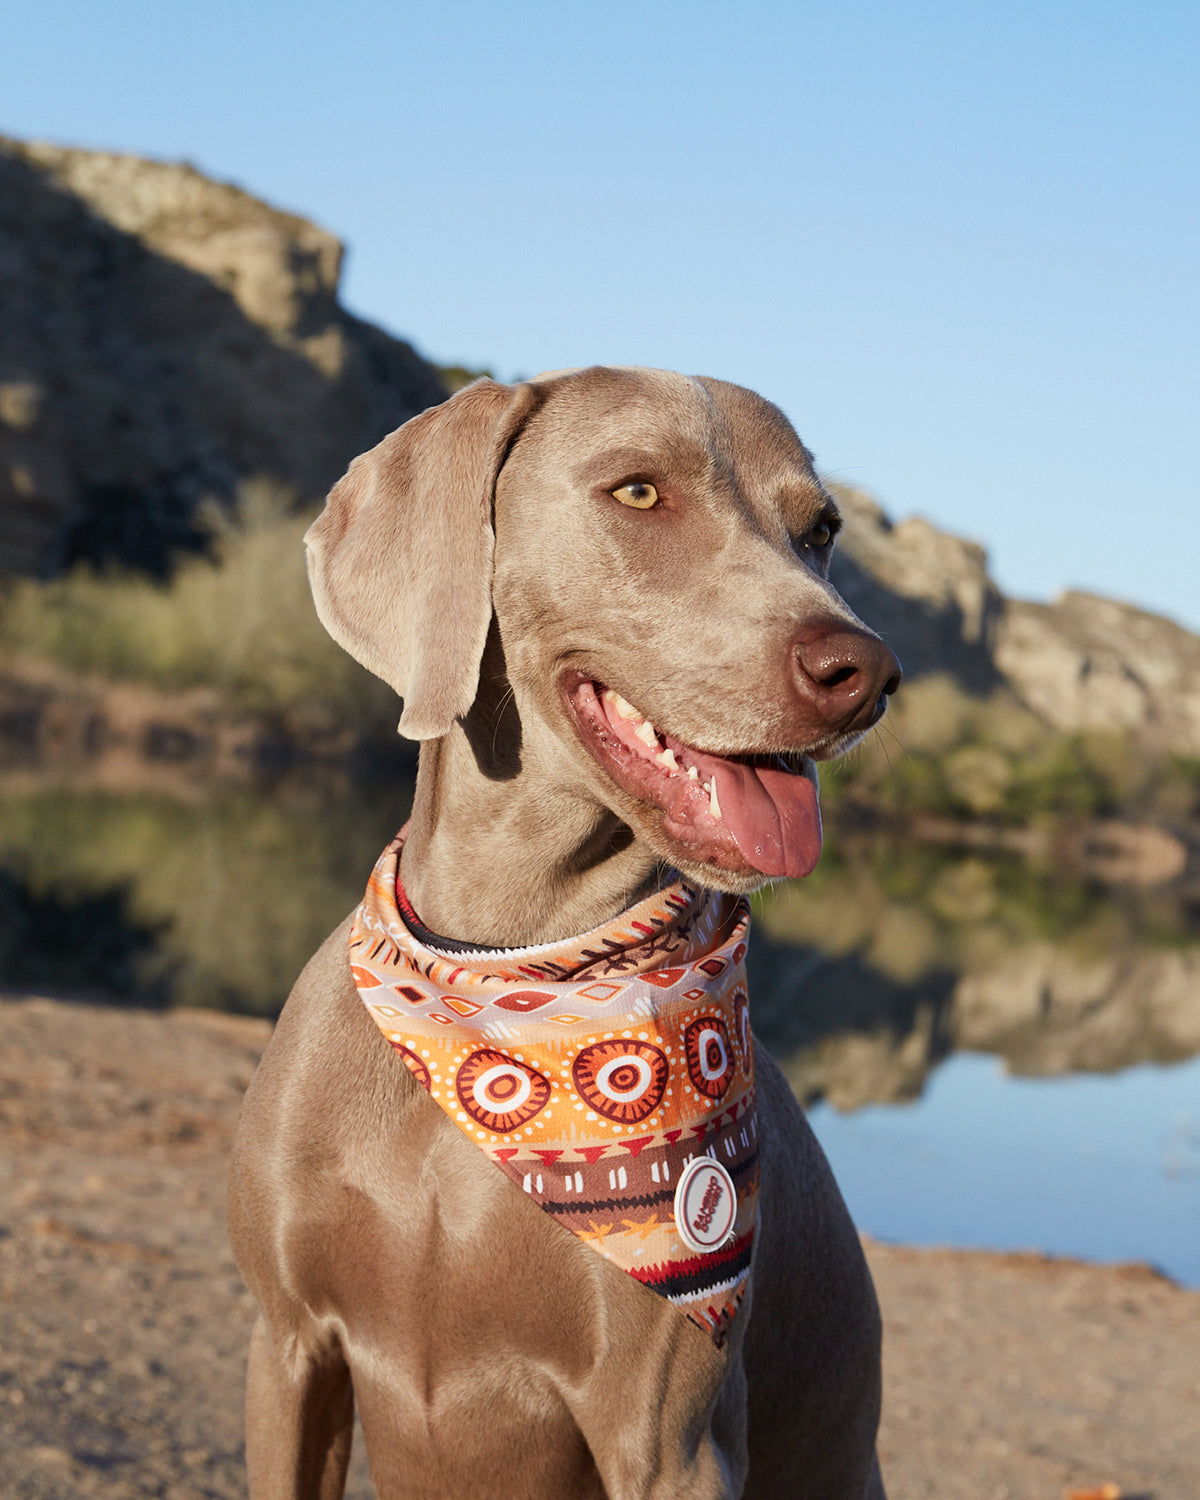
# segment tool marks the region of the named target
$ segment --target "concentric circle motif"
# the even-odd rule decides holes
[[[689,1075],[696,1090],[714,1100],[722,1097],[731,1082],[734,1066],[728,1033],[724,1021],[717,1016],[702,1016],[688,1026],[684,1032],[685,1052]]]
[[[429,1069],[423,1059],[410,1049],[389,1035],[388,1040],[420,1085],[428,1091],[431,1087],[431,1077]]]
[[[748,995],[743,987],[739,986],[733,991],[734,1020],[737,1042],[742,1070],[748,1077],[751,1073],[752,1041]]]
[[[481,1049],[469,1055],[458,1070],[455,1085],[461,1106],[471,1119],[495,1133],[507,1133],[529,1122],[543,1109],[550,1099],[550,1083],[536,1070],[493,1049]]]
[[[652,1044],[624,1039],[612,1039],[585,1046],[577,1055],[572,1066],[572,1075],[578,1095],[589,1107],[604,1118],[628,1125],[637,1124],[652,1114],[661,1102],[668,1082],[669,1066],[665,1053]]]

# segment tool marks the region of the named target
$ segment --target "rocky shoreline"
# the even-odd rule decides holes
[[[269,1022],[199,1011],[153,1013],[15,995],[0,1000],[0,1110],[6,1141],[0,1259],[4,1330],[0,1360],[0,1491],[19,1500],[169,1496],[176,1500],[244,1496],[240,1404],[244,1355],[254,1311],[224,1242],[223,1201],[227,1155],[239,1102],[271,1029]],[[1143,1266],[1103,1267],[1037,1257],[915,1249],[867,1243],[885,1318],[885,1409],[880,1448],[892,1500],[982,1500],[1074,1494],[1191,1500],[1200,1492],[1200,1454],[1193,1439],[1200,1413],[1200,1294],[1180,1289]],[[349,1495],[364,1500],[373,1493],[358,1450]]]

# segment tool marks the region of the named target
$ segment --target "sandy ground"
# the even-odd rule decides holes
[[[222,1208],[227,1155],[239,1102],[269,1032],[268,1024],[194,1011],[160,1015],[12,997],[0,1003],[0,1109],[5,1143],[0,1228],[0,1493],[7,1497],[169,1497],[173,1500],[244,1496],[240,1402],[244,1356],[253,1310],[225,1244]],[[868,1245],[885,1318],[885,1405],[880,1447],[891,1500],[1059,1500],[1068,1493],[1178,1500],[1200,1498],[1200,1294],[1179,1289],[1142,1267],[1106,1268],[1039,1259]],[[373,1494],[359,1450],[349,1493],[357,1500]]]

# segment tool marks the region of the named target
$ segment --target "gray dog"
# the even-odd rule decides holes
[[[228,1220],[236,1258],[261,1308],[248,1363],[247,1454],[254,1499],[341,1496],[357,1402],[374,1481],[384,1500],[693,1497],[883,1497],[874,1448],[880,1397],[879,1311],[858,1240],[822,1153],[773,1061],[751,1047],[742,980],[744,897],[766,878],[807,874],[821,850],[814,761],[838,755],[880,719],[901,675],[895,656],[846,607],[825,576],[839,519],[804,447],[777,408],[736,385],[648,370],[590,368],[508,387],[484,379],[402,427],[351,466],[306,538],[317,610],[335,639],[403,697],[402,733],[423,742],[415,804],[404,847],[371,883],[388,916],[365,907],[331,936],[300,976],[247,1097],[236,1145]],[[563,1039],[499,1024],[473,1034],[461,1015],[607,1003],[622,988],[636,998],[628,1025],[563,1013]],[[652,1002],[655,985],[680,996],[675,1048]],[[651,1271],[635,1259],[645,1236],[676,1258]]]

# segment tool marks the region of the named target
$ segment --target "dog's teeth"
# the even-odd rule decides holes
[[[710,813],[714,820],[719,820],[721,815],[718,800],[715,774],[709,786],[710,802]]]
[[[652,722],[648,720],[644,720],[634,728],[633,734],[649,747],[657,747],[658,743],[657,732]]]
[[[687,769],[687,779],[694,781],[698,781],[699,779],[697,768],[694,766],[689,766]]]
[[[620,717],[630,721],[641,717],[637,710],[626,700],[612,689],[606,689],[604,696]]]
[[[672,770],[678,770],[678,765],[673,750],[668,747],[655,757],[658,762]]]

